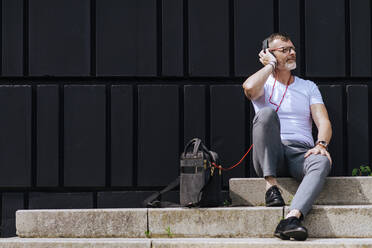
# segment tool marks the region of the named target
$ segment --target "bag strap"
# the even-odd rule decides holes
[[[159,197],[169,191],[179,186],[180,182],[180,177],[178,177],[167,186],[162,190],[154,193],[147,198],[143,201],[143,205],[146,207],[163,207],[175,205],[176,207],[177,203],[168,202],[162,201],[164,202],[159,201]]]

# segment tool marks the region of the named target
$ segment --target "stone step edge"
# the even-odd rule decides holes
[[[329,177],[327,178],[323,189],[319,196],[314,203],[317,205],[372,205],[372,191],[369,190],[372,186],[372,177],[361,176],[359,177]],[[266,191],[265,188],[265,180],[262,178],[231,178],[229,181],[229,193],[232,200],[232,206],[263,206],[265,203],[264,196]],[[292,199],[297,190],[299,183],[292,178],[286,177],[277,178],[279,187],[282,191],[282,195],[286,203],[289,203]],[[342,188],[342,190],[337,191],[333,190],[336,188]]]
[[[275,238],[166,238],[158,238],[160,239],[152,238],[147,239],[145,238],[132,239],[118,238],[18,238],[16,237],[12,238],[0,238],[0,248],[12,246],[14,248],[22,247],[35,248],[47,245],[70,248],[82,248],[88,246],[94,248],[101,248],[108,247],[117,248],[119,244],[129,248],[156,248],[161,247],[165,248],[186,247],[200,248],[215,247],[219,247],[223,248],[230,247],[264,247],[268,248],[281,246],[290,247],[346,247],[350,248],[363,247],[372,247],[372,238],[333,238],[323,239],[319,238],[315,239],[310,238],[305,241],[285,241]]]
[[[241,248],[250,247],[264,247],[266,248],[277,247],[330,247],[328,246],[337,247],[372,247],[372,238],[326,238],[328,239],[320,238],[310,238],[305,241],[299,241],[289,240],[287,241],[276,238],[196,238],[192,239],[188,238],[175,238],[173,239],[152,239],[152,243],[153,247],[164,247],[174,248],[178,246],[183,248],[190,247],[194,248],[201,247],[205,248],[210,247],[219,247],[223,248],[230,247],[237,247]]]
[[[148,236],[160,238],[166,238],[170,232],[175,237],[234,237],[238,238],[234,230],[222,231],[210,230],[206,233],[183,231],[184,227],[180,226],[178,222],[172,223],[175,221],[174,214],[179,215],[180,212],[185,212],[183,219],[187,219],[193,215],[197,218],[199,214],[204,215],[214,210],[218,210],[216,214],[224,214],[223,211],[230,211],[245,212],[245,218],[249,218],[250,225],[258,222],[262,224],[266,220],[264,230],[259,231],[259,236],[253,231],[241,234],[242,238],[247,237],[271,237],[276,225],[283,216],[283,209],[286,213],[289,207],[273,207],[269,208],[265,207],[229,207],[231,208],[197,209],[163,208],[157,209],[142,209],[142,221],[147,223],[142,223],[140,229],[130,229],[122,235],[110,235],[105,233],[107,229],[101,222],[100,228],[105,230],[96,232],[96,236],[92,236],[90,232],[85,235],[76,235],[75,230],[86,229],[82,228],[77,229],[73,226],[74,235],[67,234],[69,231],[57,234],[51,234],[47,235],[47,230],[54,230],[59,227],[51,227],[41,230],[29,229],[27,225],[19,228],[17,223],[17,232],[19,236],[27,238],[36,237],[50,238],[55,237],[88,237],[92,238],[99,237],[103,238],[108,237],[137,238],[143,238]],[[320,228],[313,225],[317,223],[310,220],[324,215],[325,211],[334,215],[339,213],[343,209],[347,210],[348,218],[355,218],[349,214],[354,214],[356,208],[359,216],[364,216],[372,211],[372,206],[314,206],[314,213],[309,215],[306,219],[304,223],[306,227],[310,228],[309,237],[348,237],[352,238],[357,237],[370,238],[372,231],[370,228],[364,230],[364,232],[360,232],[355,229],[358,236],[353,232],[349,235],[344,235],[345,230],[338,233],[328,233],[321,230],[319,234],[313,232]],[[261,211],[270,212],[270,217],[262,219],[258,218],[252,219],[246,216],[259,216]],[[44,212],[53,212],[53,210],[19,210],[28,214],[35,211]],[[363,217],[361,220],[362,226],[368,225],[363,222],[371,220]],[[199,224],[192,221],[188,224],[197,228]],[[76,211],[79,213],[83,211],[99,212],[99,210],[87,210]],[[47,222],[52,221],[53,218],[47,216]],[[166,230],[167,226],[171,229],[168,233]],[[65,210],[55,210],[55,212],[62,212]],[[116,208],[114,212],[121,211]],[[241,232],[240,228],[236,229]],[[67,210],[70,212],[75,210]],[[35,226],[35,223],[30,224]],[[337,223],[344,220],[337,221]]]

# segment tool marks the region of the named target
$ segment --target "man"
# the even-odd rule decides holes
[[[268,48],[263,50],[259,53],[259,59],[263,67],[247,79],[243,85],[245,95],[252,101],[256,114],[253,120],[253,127],[252,132],[254,148],[253,153],[254,168],[258,176],[266,178],[266,190],[265,198],[266,206],[284,206],[285,204],[278,187],[276,177],[281,176],[291,176],[301,182],[297,191],[291,203],[290,210],[285,219],[281,220],[273,235],[284,240],[292,238],[299,240],[307,240],[307,229],[301,225],[301,222],[308,213],[322,188],[326,177],[330,172],[332,161],[330,155],[327,150],[332,134],[331,124],[329,120],[328,114],[317,86],[311,81],[302,79],[291,74],[291,70],[296,69],[296,50],[289,37],[283,34],[274,33],[264,41]],[[312,119],[318,128],[318,138],[314,145],[312,134]]]

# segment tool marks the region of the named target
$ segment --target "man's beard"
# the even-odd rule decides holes
[[[285,64],[285,68],[288,70],[292,70],[296,69],[296,61],[287,61]]]

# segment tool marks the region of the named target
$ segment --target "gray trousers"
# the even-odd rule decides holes
[[[295,195],[291,203],[290,210],[296,209],[300,211],[305,218],[322,189],[326,178],[330,171],[331,165],[327,157],[319,154],[313,154],[304,159],[305,153],[312,148],[308,145],[297,141],[281,140],[280,133],[280,122],[277,113],[269,107],[265,107],[260,110],[254,118],[252,131],[254,148],[253,149],[253,162],[255,170],[258,176],[263,177],[271,176],[274,177],[294,177],[297,181],[301,182]]]

